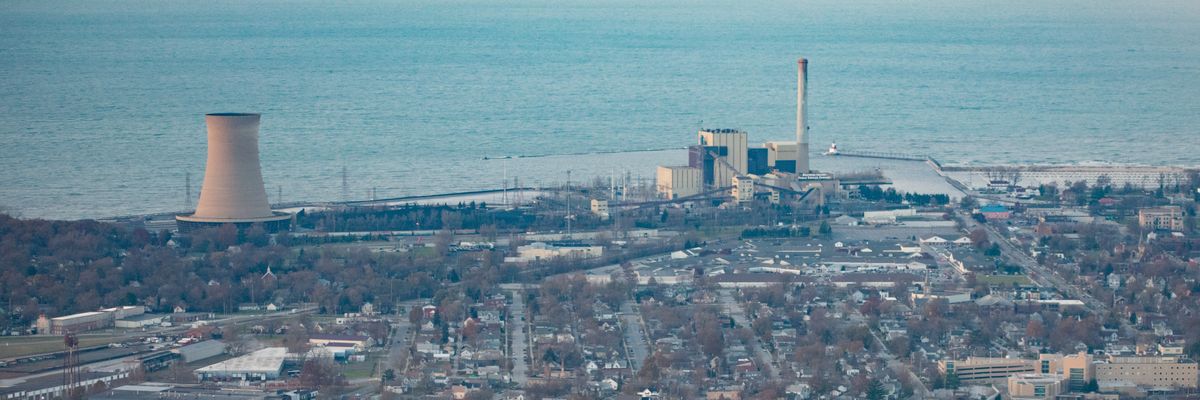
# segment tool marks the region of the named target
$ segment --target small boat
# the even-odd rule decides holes
[[[822,154],[826,155],[830,155],[831,156],[840,154],[836,143],[832,143],[830,147],[827,151]]]

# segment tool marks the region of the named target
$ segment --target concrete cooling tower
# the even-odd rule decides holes
[[[260,115],[249,113],[215,113],[206,115],[208,150],[205,174],[197,208],[192,215],[176,217],[179,227],[183,232],[233,223],[242,228],[260,222],[269,231],[273,232],[287,229],[291,218],[289,214],[273,212],[269,205],[261,172],[258,148],[258,138]]]

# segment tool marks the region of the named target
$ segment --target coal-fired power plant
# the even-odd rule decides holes
[[[269,204],[261,172],[258,148],[260,114],[248,113],[214,113],[205,115],[207,129],[208,149],[205,173],[198,204],[193,214],[176,218],[180,230],[184,232],[227,224],[235,224],[241,229],[255,224],[261,224],[267,231],[274,232],[288,229],[290,214],[272,212]]]

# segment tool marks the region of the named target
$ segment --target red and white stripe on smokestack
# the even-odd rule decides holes
[[[807,98],[807,66],[808,62],[806,58],[799,58],[798,63],[797,111],[796,120],[796,135],[798,155],[797,159],[796,168],[797,173],[806,173],[810,171],[809,158],[809,151],[806,98]]]

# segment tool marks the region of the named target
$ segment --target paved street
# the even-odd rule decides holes
[[[643,362],[650,354],[649,346],[647,342],[645,331],[640,313],[632,300],[628,300],[621,305],[620,311],[620,315],[624,340],[626,345],[626,350],[629,356],[630,366],[635,372],[641,369]]]
[[[507,328],[511,336],[511,352],[510,356],[513,365],[512,372],[512,381],[523,388],[528,383],[528,352],[529,344],[526,330],[528,325],[525,316],[524,292],[520,290],[511,291],[513,300],[509,306],[509,324]]]
[[[751,325],[743,307],[736,299],[732,290],[720,290],[719,301],[722,306],[726,307],[728,313],[739,327],[744,327],[749,328]],[[761,368],[766,371],[772,379],[779,379],[779,373],[778,363],[773,353],[769,352],[764,343],[755,335],[752,340],[752,350],[757,359],[769,363]]]

